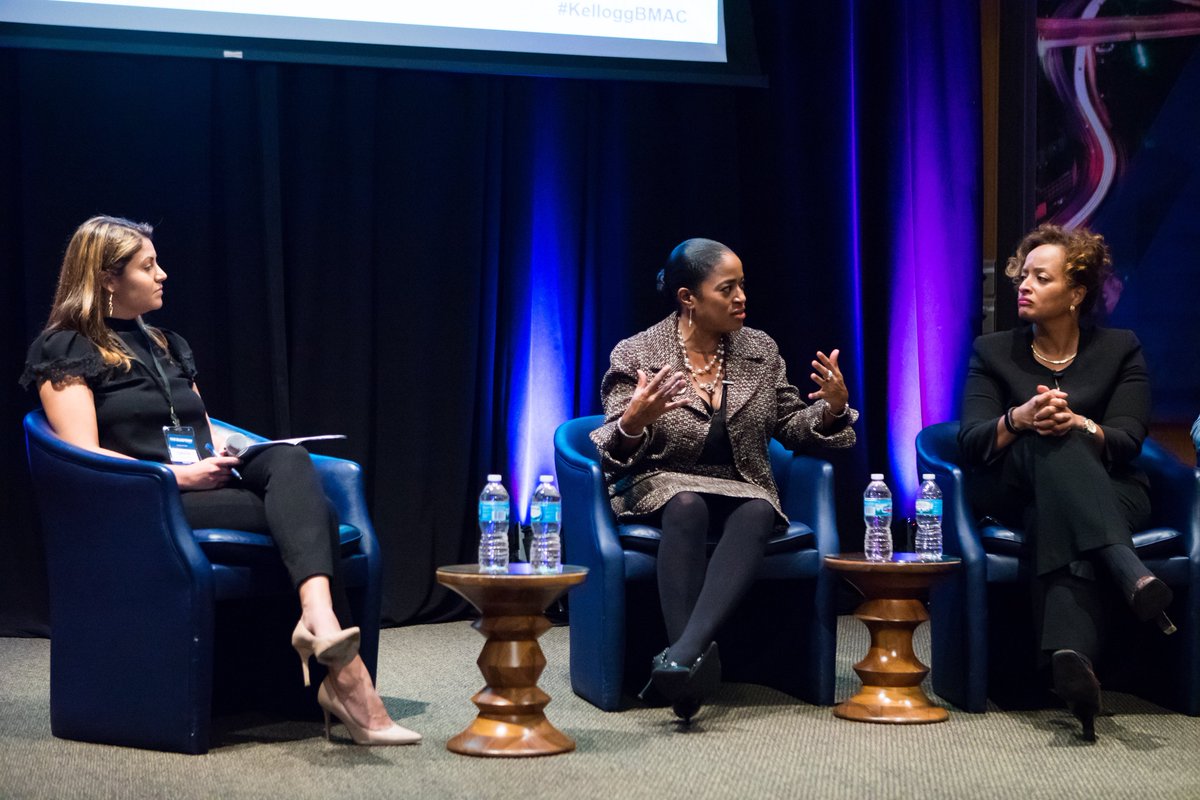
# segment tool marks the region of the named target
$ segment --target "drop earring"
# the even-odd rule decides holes
[[[693,327],[693,309],[689,306],[688,319],[689,329]]]
[[[1069,309],[1071,313],[1075,313],[1076,308],[1075,304],[1071,304]]]
[[[112,317],[113,315],[113,293],[109,291],[107,299],[107,316]]]

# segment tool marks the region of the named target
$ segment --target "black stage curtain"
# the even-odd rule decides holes
[[[613,343],[662,317],[652,278],[672,246],[687,236],[709,236],[733,246],[747,266],[752,322],[778,339],[795,383],[805,388],[813,351],[841,346],[848,375],[862,368],[851,341],[883,342],[887,329],[854,331],[849,259],[853,248],[851,147],[853,69],[854,16],[840,5],[763,1],[754,10],[769,89],[549,79],[29,50],[0,50],[0,250],[6,285],[0,353],[0,444],[4,453],[0,498],[0,634],[45,634],[48,627],[44,566],[19,421],[37,400],[16,385],[27,346],[45,321],[63,249],[75,226],[97,212],[152,222],[167,280],[164,307],[150,321],[185,334],[198,356],[200,386],[212,415],[271,436],[342,431],[349,442],[321,450],[362,462],[385,559],[384,617],[391,623],[430,621],[462,611],[458,601],[434,583],[433,567],[475,558],[474,501],[485,473],[506,459],[513,340],[505,321],[523,310],[512,290],[532,249],[530,211],[549,147],[562,207],[556,234],[577,257],[560,265],[569,298],[589,327],[578,348],[573,414],[598,411],[598,382]],[[836,459],[843,526],[854,542],[866,464],[887,446],[866,436],[859,448]],[[882,386],[854,386],[854,405],[886,417]]]

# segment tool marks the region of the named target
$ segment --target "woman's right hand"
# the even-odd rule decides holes
[[[639,437],[646,428],[669,410],[685,405],[688,399],[684,393],[688,378],[681,372],[668,373],[670,368],[664,366],[652,377],[648,378],[644,370],[638,369],[638,382],[627,408],[620,420],[621,430],[633,437]]]
[[[166,464],[174,473],[180,489],[193,491],[214,489],[226,486],[232,478],[232,472],[240,463],[240,459],[228,456],[214,456],[192,464]]]

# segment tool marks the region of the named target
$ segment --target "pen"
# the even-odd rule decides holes
[[[209,453],[215,457],[216,455],[213,447],[211,443],[206,443],[205,447]],[[236,468],[231,468],[231,474],[236,478],[240,480],[242,479],[242,477]]]

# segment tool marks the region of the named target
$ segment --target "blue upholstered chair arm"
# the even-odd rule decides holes
[[[932,473],[943,493],[943,544],[945,554],[962,558],[962,566],[950,579],[936,583],[931,592],[933,664],[954,664],[953,668],[935,669],[933,673],[934,688],[939,695],[968,711],[983,712],[986,707],[987,560],[966,492],[964,473],[958,465],[958,421],[933,424],[920,431],[916,439],[918,474]]]
[[[151,558],[147,548],[165,558],[172,570],[190,574],[193,581],[209,581],[209,563],[193,537],[185,519],[174,473],[164,465],[154,462],[113,457],[79,448],[58,438],[42,411],[33,411],[25,419],[29,460],[42,459],[41,470],[52,477],[52,488],[43,481],[35,482],[35,492],[54,492],[54,496],[39,497],[43,521],[49,529],[55,520],[90,534],[80,535],[70,548],[76,553],[93,550],[99,561],[83,558],[97,567],[104,562],[124,565],[131,556],[137,564]]]
[[[603,417],[598,415],[570,421],[559,427],[555,434],[556,458],[560,485],[570,482],[574,490],[570,493],[571,497],[588,498],[585,503],[564,502],[563,532],[570,530],[570,552],[566,554],[573,564],[619,569],[622,582],[624,558],[596,451],[586,433],[603,423]]]
[[[188,752],[202,752],[207,748],[211,689],[213,578],[209,562],[194,539],[184,517],[174,474],[162,464],[106,456],[78,448],[57,438],[41,410],[25,416],[29,460],[45,535],[51,603],[52,647],[51,669],[52,729],[57,736]],[[143,653],[136,665],[137,680],[130,680],[129,653]],[[119,729],[113,730],[111,708],[121,709]]]
[[[1151,484],[1151,506],[1154,511],[1154,519],[1157,526],[1177,529],[1182,534],[1184,551],[1194,563],[1200,563],[1200,469],[1185,465],[1155,441],[1147,439],[1135,464],[1147,473]]]
[[[835,554],[840,551],[834,500],[833,467],[828,461],[809,456],[795,455],[788,466],[786,484],[780,486],[783,510],[790,520],[802,522],[814,530],[818,553],[822,556]]]
[[[589,568],[587,580],[571,592],[571,673],[574,692],[605,710],[612,710],[620,706],[622,665],[624,660],[625,580],[624,552],[620,544],[596,451],[587,434],[603,423],[603,417],[597,415],[568,421],[555,431],[556,471],[563,498],[562,521],[564,561]]]
[[[920,432],[917,438],[918,468],[921,474],[933,473],[943,493],[943,540],[946,554],[960,557],[968,564],[982,563],[985,556],[974,516],[966,492],[964,473],[957,463],[958,457],[957,435],[960,425],[956,422],[946,422],[929,426]]]

